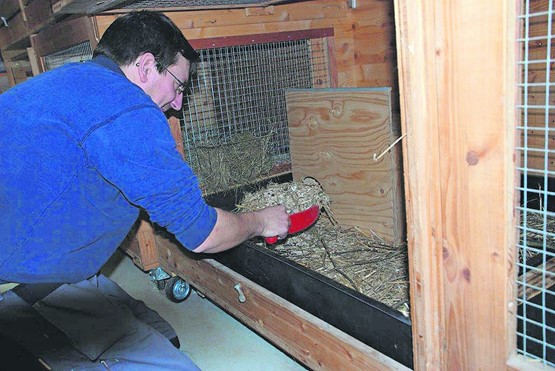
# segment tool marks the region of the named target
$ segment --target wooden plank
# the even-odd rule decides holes
[[[376,89],[327,89],[293,90],[286,92],[291,158],[294,179],[299,180],[308,177],[315,178],[330,197],[334,216],[340,224],[348,226],[357,226],[369,234],[375,234],[387,241],[398,243],[405,242],[404,227],[404,215],[399,184],[400,174],[400,159],[395,152],[386,152],[381,159],[374,159],[387,149],[397,138],[397,131],[393,127],[391,109],[390,88]]]
[[[516,345],[514,265],[516,239],[515,144],[516,102],[516,4],[512,1],[485,2],[476,0],[460,2],[432,2],[421,0],[396,0],[395,5],[403,131],[408,134],[403,144],[409,249],[410,280],[415,366],[416,370],[503,370]],[[487,82],[487,89],[475,89]]]
[[[54,12],[58,14],[92,14],[99,13],[109,8],[113,8],[118,6],[126,0],[105,0],[101,1],[81,0],[64,0],[56,3],[52,6]]]
[[[526,282],[526,287],[523,285],[519,285],[517,296],[522,299],[526,293],[525,299],[528,301],[534,297],[542,293],[542,287],[544,290],[555,284],[555,258],[548,258],[545,264],[542,264],[529,271],[523,276],[519,277],[518,282]],[[523,304],[519,301],[519,305]]]
[[[530,359],[522,355],[513,354],[507,363],[507,369],[517,371],[517,370],[536,371],[553,371],[553,367],[550,367],[541,363],[543,362],[530,362]]]
[[[85,16],[58,23],[47,28],[32,38],[33,46],[38,57],[43,57],[57,51],[76,45],[85,41],[90,41],[92,50],[96,46],[98,39],[92,18]]]
[[[18,67],[14,68],[7,68],[6,71],[10,87],[12,87],[18,84],[27,80],[27,70],[29,70],[25,67]]]
[[[8,27],[0,27],[0,48],[5,49],[17,42],[27,37],[31,34],[31,30],[29,30],[26,24],[23,20],[23,16],[21,12],[18,12],[15,16],[10,19]]]
[[[8,26],[9,28],[11,22],[10,21],[16,14],[17,13],[21,11],[19,0],[4,0],[0,2],[0,16],[5,18],[8,22]]]
[[[245,8],[245,16],[247,17],[260,16],[271,15],[275,14],[275,8],[272,4],[272,6],[262,7],[249,7]]]
[[[529,130],[528,135],[524,143],[524,135],[521,141],[523,146],[525,146],[529,149],[539,149],[543,151],[550,150],[555,150],[555,135],[551,133],[548,134],[547,139],[544,133],[540,133],[534,134],[534,130]]]
[[[137,221],[120,246],[123,251],[132,258],[134,264],[144,271],[148,271],[157,268],[159,265],[158,251],[154,234],[154,230],[146,214],[141,213]]]
[[[161,266],[166,271],[175,273],[184,279],[243,323],[270,341],[278,347],[311,369],[324,370],[408,370],[406,367],[380,353],[348,335],[245,278],[219,263],[210,259],[200,260],[194,259],[183,253],[182,248],[164,238],[157,236]],[[239,299],[237,284],[244,296],[244,300]]]
[[[529,153],[526,160],[522,159],[521,162],[521,166],[525,167],[528,171],[530,175],[544,176],[546,171],[555,172],[555,156],[549,156],[547,163],[547,168],[545,164],[545,159],[543,155],[533,153]]]
[[[40,29],[53,21],[51,17],[53,16],[52,10],[48,1],[33,1],[26,5],[25,8],[24,13],[27,19],[26,22],[28,28],[32,30],[33,33],[38,32]]]
[[[0,48],[4,50],[9,48],[13,45],[21,42],[32,34],[38,31],[52,21],[50,18],[51,14],[49,3],[45,1],[35,1],[25,6],[25,12],[20,11],[13,15],[8,21],[9,27],[0,27]],[[16,3],[19,8],[19,2],[14,0],[9,0],[6,4]]]
[[[37,76],[41,71],[39,65],[39,60],[35,53],[33,47],[28,47],[30,48],[27,48],[28,57],[31,65],[31,69],[33,74],[33,76]]]
[[[25,10],[25,5],[23,0],[18,0],[19,5],[23,16],[23,19],[26,23],[28,20]]]
[[[18,60],[14,61],[6,60],[4,64],[6,68],[23,68],[29,70],[31,69],[31,65],[29,61],[27,60]]]
[[[259,34],[254,34],[238,36],[232,36],[197,39],[190,40],[191,45],[196,49],[217,48],[217,47],[228,46],[251,45],[255,44],[266,43],[290,41],[305,39],[320,38],[333,36],[333,28],[326,28],[324,29],[319,29],[284,32],[279,32]]]

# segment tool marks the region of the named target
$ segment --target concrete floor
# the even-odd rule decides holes
[[[159,291],[150,280],[148,274],[142,271],[133,264],[130,258],[118,251],[103,268],[102,272],[116,282],[129,294],[136,299],[144,301],[150,308],[156,311],[173,326],[179,337],[182,351],[186,353],[202,370],[232,370],[251,371],[259,370],[270,371],[305,370],[305,368],[223,311],[207,299],[201,298],[195,291],[184,302],[174,303],[166,298],[164,291]]]

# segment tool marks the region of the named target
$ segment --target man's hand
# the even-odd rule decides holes
[[[287,214],[284,206],[280,205],[263,209],[256,212],[261,220],[263,227],[262,231],[258,235],[265,237],[269,237],[278,236],[281,240],[287,236],[290,223],[289,215]]]
[[[218,217],[214,228],[204,242],[192,252],[214,253],[226,250],[238,245],[246,240],[256,236],[268,237],[277,236],[280,238],[285,238],[288,232],[290,221],[284,206],[280,205],[266,208],[255,212],[241,213],[232,213],[216,208]]]

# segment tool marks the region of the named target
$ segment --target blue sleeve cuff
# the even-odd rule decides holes
[[[195,249],[203,243],[212,231],[217,221],[217,211],[212,207],[205,204],[205,206],[195,221],[190,224],[188,228],[175,235],[178,240],[186,249],[191,251]]]

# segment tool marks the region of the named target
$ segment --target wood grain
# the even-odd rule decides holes
[[[400,159],[396,154],[397,148],[376,161],[373,157],[379,155],[397,139],[397,130],[394,130],[391,109],[390,89],[367,89],[328,89],[290,90],[286,94],[293,179],[300,180],[306,177],[316,178],[330,197],[334,216],[341,225],[356,226],[370,234],[374,233],[386,241],[398,243],[404,241],[404,216],[402,204],[402,196],[398,185],[400,181]]]
[[[407,206],[411,300],[415,364],[416,370],[503,370],[516,345],[514,264],[516,239],[515,192],[515,132],[517,95],[516,86],[516,5],[513,1],[484,2],[473,0],[461,2],[431,2],[419,0],[397,0],[395,4],[398,47],[403,132],[409,132],[403,147]]]

